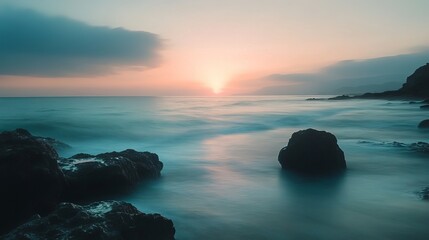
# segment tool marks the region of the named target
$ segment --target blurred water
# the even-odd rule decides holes
[[[72,149],[60,153],[65,157],[80,152],[96,153],[131,148],[156,152],[165,165],[162,178],[141,184],[132,193],[114,198],[131,202],[144,212],[158,212],[174,220],[178,239],[426,239],[429,235],[429,203],[419,199],[415,193],[425,186],[429,186],[429,162],[428,155],[409,152],[405,149],[382,143],[395,141],[409,143],[428,140],[429,132],[416,128],[417,124],[428,116],[427,112],[420,110],[418,106],[399,101],[371,100],[327,101],[305,101],[306,96],[266,96],[260,97],[95,97],[65,98],[0,98],[0,130],[9,130],[19,127],[28,129],[35,135],[54,137],[71,145]],[[340,147],[344,150],[349,169],[345,174],[332,178],[306,178],[282,171],[277,161],[277,153],[286,143],[294,131],[310,127],[330,131],[338,137]]]

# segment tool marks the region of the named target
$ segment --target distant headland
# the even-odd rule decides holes
[[[406,81],[401,88],[397,90],[372,93],[370,92],[359,95],[343,95],[330,98],[310,98],[306,100],[335,100],[358,99],[417,99],[421,99],[421,100],[429,98],[429,63],[426,64],[416,69],[414,73],[407,77]]]

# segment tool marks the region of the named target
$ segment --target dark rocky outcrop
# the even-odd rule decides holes
[[[397,90],[398,91],[402,93],[400,94],[414,96],[423,97],[427,98],[429,95],[429,62],[425,65],[420,67],[411,75],[407,78],[406,83],[404,83],[401,89]]]
[[[282,149],[279,154],[278,159],[283,169],[287,169],[305,173],[327,173],[334,172],[346,169],[346,164],[343,151],[338,146],[336,137],[332,134],[328,132],[311,129],[303,130],[294,133],[290,139],[288,145]]]
[[[427,64],[418,68],[413,74],[408,77],[406,81],[400,89],[393,91],[388,91],[380,93],[367,93],[356,97],[361,98],[420,98],[420,99],[429,97],[429,62]]]
[[[146,152],[138,152],[131,149],[120,152],[112,152],[95,155],[85,154],[79,154],[75,155],[70,158],[62,158],[59,162],[61,168],[65,175],[67,185],[65,195],[65,200],[80,200],[114,192],[125,189],[134,185],[144,178],[155,177],[159,177],[161,169],[163,168],[163,163],[159,161],[157,154]]]
[[[114,201],[103,201],[84,206],[77,205],[70,203],[62,203],[49,215],[41,218],[36,216],[30,221],[20,226],[1,238],[6,240],[19,239],[37,240],[48,239],[77,239],[100,240],[105,239],[128,240],[146,239],[147,240],[165,240],[174,239],[175,229],[171,220],[165,218],[158,214],[146,214],[142,213],[129,203]]]
[[[1,191],[0,204],[0,234],[4,233],[27,220],[30,217],[35,214],[45,215],[54,209],[58,203],[63,190],[64,182],[64,176],[57,163],[58,157],[57,153],[49,144],[34,137],[27,131],[23,129],[17,129],[13,131],[7,131],[0,133],[0,187]]]
[[[418,124],[418,128],[429,128],[429,119],[426,119],[422,121]]]

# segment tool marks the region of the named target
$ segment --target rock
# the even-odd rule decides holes
[[[70,149],[71,147],[71,146],[67,144],[57,140],[49,137],[45,137],[35,136],[36,139],[40,141],[43,141],[52,146],[56,151],[60,151]]]
[[[61,168],[65,175],[67,185],[65,195],[65,200],[81,200],[87,198],[96,197],[100,195],[114,193],[120,190],[123,190],[134,185],[145,178],[155,177],[159,177],[164,164],[159,160],[156,154],[148,152],[138,152],[131,149],[120,152],[112,152],[95,155],[85,154],[79,154],[75,155],[70,158],[62,158],[59,162]]]
[[[427,104],[425,105],[420,106],[420,109],[429,109],[429,105]]]
[[[337,140],[335,136],[328,132],[311,129],[303,130],[294,133],[290,139],[288,145],[282,149],[279,154],[278,159],[283,169],[288,169],[305,173],[326,173],[338,171],[346,169],[346,164],[344,154],[337,144]]]
[[[104,239],[131,240],[143,239],[152,240],[165,240],[174,239],[175,229],[172,221],[158,214],[145,214],[140,212],[135,207],[128,203],[116,201],[103,201],[84,206],[77,205],[70,203],[62,203],[49,215],[41,218],[36,216],[34,219],[20,226],[3,237],[4,240],[21,239],[37,240],[48,239],[81,239],[100,240]]]
[[[412,151],[424,153],[429,153],[429,143],[423,142],[416,142],[418,143],[413,143],[408,145],[408,148]]]
[[[315,101],[328,100],[327,98],[317,98],[311,97],[313,98],[307,98],[306,101]]]
[[[397,147],[404,148],[409,151],[413,152],[424,153],[429,153],[429,143],[423,142],[419,142],[408,144],[397,142],[391,142],[392,146]],[[386,144],[391,144],[389,143],[383,143]]]
[[[394,141],[392,142],[381,142],[363,141],[359,141],[359,143],[372,144],[372,145],[391,146],[395,147],[402,148],[408,151],[422,153],[429,153],[429,143],[423,142],[419,142],[408,144]]]
[[[422,121],[418,124],[418,128],[429,128],[429,119],[426,119]]]
[[[7,131],[0,133],[0,187],[1,191],[0,204],[0,234],[4,233],[16,226],[22,223],[35,214],[45,215],[54,209],[58,203],[64,187],[64,176],[57,163],[58,156],[55,150],[47,143],[39,140],[30,134],[27,130],[21,129],[17,129],[13,131]]]
[[[429,95],[429,62],[425,65],[420,67],[411,75],[407,78],[406,83],[403,84],[402,88],[397,91],[399,91],[403,94],[405,95],[409,95],[421,97],[428,97]]]
[[[353,97],[348,95],[340,95],[342,96],[331,97],[333,98],[328,98],[328,100],[342,100],[353,99]]]
[[[340,95],[342,96],[338,96],[329,98],[308,98],[305,100],[309,101],[313,101],[330,100],[343,100],[352,99],[356,97],[349,95]]]
[[[418,192],[417,193],[423,201],[424,200],[429,200],[429,187],[427,187]]]

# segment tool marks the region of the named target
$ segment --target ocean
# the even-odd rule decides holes
[[[305,101],[309,96],[235,96],[231,97],[65,97],[33,98],[0,98],[0,131],[26,128],[34,135],[52,137],[73,146],[58,153],[65,158],[81,152],[96,154],[102,152],[119,151],[130,148],[157,153],[164,164],[161,178],[143,182],[132,191],[111,198],[128,201],[144,212],[150,213],[157,212],[174,221],[177,239],[274,239],[360,239],[429,239],[429,202],[420,199],[417,192],[429,185],[429,155],[413,152],[392,142],[411,143],[428,140],[429,131],[416,128],[418,123],[428,117],[428,112],[420,109],[418,105],[402,101],[372,100],[318,101]],[[337,136],[339,145],[345,153],[348,169],[343,175],[332,177],[305,177],[281,170],[277,157],[279,150],[286,145],[293,132],[308,128],[328,131]]]

